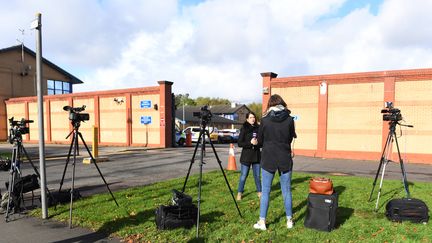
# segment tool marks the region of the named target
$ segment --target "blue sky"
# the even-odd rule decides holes
[[[22,39],[29,48],[34,49],[35,37],[29,26],[37,11],[42,13],[43,29],[43,56],[83,80],[84,84],[75,86],[75,91],[87,91],[155,86],[158,80],[169,80],[174,82],[174,93],[190,93],[191,97],[206,96],[226,98],[234,101],[246,103],[260,100],[262,86],[260,73],[270,71],[278,73],[279,77],[399,69],[423,68],[432,66],[432,28],[429,24],[432,20],[432,1],[414,0],[357,1],[353,0],[210,0],[206,1],[188,0],[147,0],[143,1],[125,0],[49,0],[31,1],[19,0],[11,1],[2,0],[0,9],[1,33],[0,48],[18,44],[17,38]],[[18,29],[25,29],[25,36],[21,35]]]

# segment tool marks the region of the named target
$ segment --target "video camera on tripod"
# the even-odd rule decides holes
[[[62,110],[69,111],[69,120],[70,120],[74,123],[80,122],[83,121],[87,121],[91,118],[90,117],[88,113],[79,113],[85,110],[86,106],[84,105],[80,107],[79,107],[64,106]]]
[[[209,123],[213,115],[212,114],[210,110],[209,110],[207,105],[205,105],[201,107],[199,112],[193,112],[193,116],[201,119],[203,123]]]
[[[9,119],[10,127],[10,131],[8,139],[8,141],[12,144],[18,139],[22,138],[22,135],[29,133],[29,128],[27,125],[27,124],[35,122],[32,120],[27,120],[23,118],[20,120],[14,120],[14,117],[13,117]]]
[[[382,108],[381,113],[383,113],[383,121],[386,121],[397,122],[403,119],[401,113],[400,109],[394,108],[393,103],[391,102],[385,102],[385,109],[383,109]]]

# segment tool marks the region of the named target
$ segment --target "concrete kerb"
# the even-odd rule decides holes
[[[161,150],[165,148],[153,147],[128,147],[106,146],[99,146],[99,157],[104,157],[116,154],[145,151],[152,150]],[[66,144],[45,144],[45,160],[67,159],[68,151],[70,145]],[[24,146],[29,155],[31,160],[39,160],[38,153],[38,144],[25,144]],[[0,152],[12,152],[12,145],[6,142],[0,144]],[[86,149],[80,145],[80,154],[76,157],[80,159],[88,157],[88,153],[84,150]],[[90,151],[91,150],[92,146],[89,146]],[[57,150],[53,153],[52,150]]]

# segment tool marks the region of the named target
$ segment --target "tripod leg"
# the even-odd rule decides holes
[[[184,183],[182,190],[183,193],[185,190],[186,185],[191,171],[192,166],[195,160],[196,153],[200,143],[200,140],[202,132],[200,131],[199,139],[198,140],[195,147],[192,158],[191,159],[189,167]]]
[[[377,197],[375,208],[375,211],[379,210],[378,209],[378,207],[380,196],[383,183],[383,182],[386,166],[388,164],[388,160],[387,159],[384,163],[382,172],[381,177],[380,184]]]
[[[38,177],[39,179],[40,177],[40,175],[37,169],[32,161],[29,156],[26,150],[22,144],[20,147],[20,148],[24,153],[25,156],[30,163],[32,167],[35,172],[35,173]]]
[[[77,132],[77,133],[81,139],[88,153],[91,158],[91,160],[95,166],[101,177],[113,199],[116,205],[119,207],[119,205],[116,200],[106,181],[97,164],[96,161],[91,153],[91,152],[88,147],[83,138],[81,133],[79,132]],[[77,139],[78,141],[78,138]]]
[[[59,190],[58,191],[60,192],[62,188],[64,181],[65,175],[67,168],[67,167],[69,163],[72,150],[73,147],[76,139],[74,134],[72,137],[72,139],[69,150],[66,161],[64,169],[62,176],[62,178],[60,182]],[[69,137],[71,133],[67,136]]]
[[[73,163],[72,176],[72,182],[70,192],[70,203],[69,222],[69,227],[71,230],[72,226],[72,214],[73,202],[74,188],[75,170],[76,160],[78,145],[78,137],[77,139],[78,134],[76,131],[73,136],[73,160],[72,165]]]
[[[408,199],[410,197],[410,193],[409,191],[407,179],[406,174],[406,170],[405,172],[403,161],[401,157],[398,143],[397,138],[395,133],[395,139],[398,155],[400,165],[402,173],[403,179],[404,188]]]
[[[234,195],[229,183],[224,170],[222,166],[222,164],[218,156],[215,148],[211,140],[210,139],[210,144],[214,153],[218,163],[221,171],[224,177],[225,181],[226,184],[229,190],[235,205],[239,214],[241,218],[242,216],[242,215],[239,208],[234,196]],[[208,130],[206,131],[207,134],[210,138]]]
[[[203,145],[205,142],[205,135],[201,130],[200,135],[197,145],[199,142],[202,134],[202,138],[201,142],[202,142],[201,146],[201,150],[200,167],[199,176],[198,197],[197,201],[198,207],[197,221],[196,232],[196,238],[200,237],[199,236],[199,231],[200,213],[200,209],[202,184],[202,169],[203,165],[204,151],[205,147]]]
[[[389,151],[389,146],[391,143],[391,135],[390,131],[387,137],[385,145],[383,149],[382,155],[380,161],[379,166],[377,170],[373,184],[372,190],[371,191],[370,196],[368,201],[370,202],[372,199],[372,197],[376,184],[379,173],[381,170],[383,163],[387,160],[385,156],[386,156],[387,152],[388,149]]]
[[[10,205],[12,199],[13,187],[15,179],[16,174],[17,158],[17,147],[15,146],[13,147],[12,156],[12,162],[11,166],[10,173],[8,188],[8,198],[5,216],[5,221],[8,222],[9,218],[9,212],[11,208]]]

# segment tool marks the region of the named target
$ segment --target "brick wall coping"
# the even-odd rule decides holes
[[[66,99],[71,97],[74,98],[79,98],[99,96],[120,95],[122,94],[133,93],[159,94],[160,88],[159,86],[154,86],[150,87],[136,88],[125,89],[109,90],[101,91],[81,92],[69,94],[55,95],[45,95],[43,100],[49,100]],[[26,97],[12,98],[5,100],[6,104],[21,102],[29,101],[30,102],[37,101],[37,96],[29,96],[31,97]]]
[[[423,69],[396,70],[381,71],[365,72],[352,73],[332,74],[317,75],[297,76],[284,77],[276,78],[272,78],[270,82],[274,83],[292,81],[312,81],[335,80],[358,79],[369,78],[367,79],[374,78],[397,77],[407,77],[412,76],[416,78],[423,76],[430,76],[432,79],[432,68],[427,68]]]

